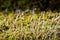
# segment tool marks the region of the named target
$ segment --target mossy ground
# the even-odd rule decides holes
[[[59,34],[60,35],[59,31],[60,33],[60,19],[59,17],[56,21],[55,19],[59,16],[60,16],[60,13],[54,12],[56,13],[50,12],[39,12],[37,15],[37,13],[33,15],[31,13],[27,13],[22,15],[22,12],[21,14],[13,13],[5,14],[1,12],[0,13],[0,40],[59,40],[60,37],[58,36]],[[56,35],[56,34],[57,34],[57,35]]]

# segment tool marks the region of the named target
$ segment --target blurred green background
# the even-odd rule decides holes
[[[35,8],[42,10],[55,10],[55,9],[59,10],[60,8],[60,1],[59,0],[55,1],[57,0],[0,0],[0,11],[5,11],[3,10],[8,9],[10,11],[14,11],[16,9],[22,9],[22,10]]]

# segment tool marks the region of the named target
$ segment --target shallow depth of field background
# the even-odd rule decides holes
[[[0,40],[60,40],[60,1],[59,0],[55,1],[57,0],[0,0]]]

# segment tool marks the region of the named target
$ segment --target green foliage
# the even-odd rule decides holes
[[[6,40],[14,40],[15,35],[14,34],[10,34],[7,38]]]
[[[38,20],[38,15],[34,15],[34,18],[33,18],[35,21]]]
[[[57,17],[53,16],[51,19],[49,17],[51,17],[51,15],[53,15],[53,14],[56,15],[58,17],[59,16],[59,13],[54,13],[50,11],[49,12],[40,12],[39,15],[38,14],[34,14],[34,16],[32,14],[28,14],[28,15],[26,14],[25,15],[19,15],[19,17],[17,17],[18,15],[13,13],[11,14],[11,13],[10,14],[6,14],[5,15],[3,13],[0,15],[0,40],[24,40],[25,39],[25,40],[29,40],[32,39],[32,40],[39,39],[39,40],[54,40],[57,39],[56,33],[58,33],[60,31],[60,25],[59,25],[60,23],[58,23],[59,22],[59,18],[57,22],[55,21],[52,22],[52,19],[55,19]],[[58,24],[58,26],[57,26],[59,28],[59,30],[57,28],[55,28],[56,27],[56,24]],[[45,15],[44,13],[46,13]],[[3,18],[2,20],[1,18]],[[55,24],[55,22],[57,23]],[[43,29],[42,27],[44,27]],[[16,17],[17,17],[17,20]],[[6,20],[6,19],[8,19]],[[43,20],[43,19],[45,19]],[[1,22],[1,21],[3,21]],[[43,22],[43,21],[45,21]],[[43,15],[44,14],[44,15]],[[58,15],[57,14],[58,14]],[[45,17],[46,16],[46,17]],[[42,19],[42,20],[41,20]],[[50,24],[51,24],[51,25]],[[56,30],[57,29],[57,30]]]
[[[10,27],[6,25],[2,26],[4,27],[4,30],[8,30],[9,28]]]
[[[25,24],[29,24],[31,22],[31,18],[29,17],[25,20]]]

